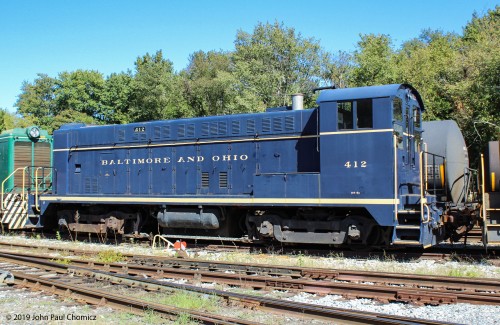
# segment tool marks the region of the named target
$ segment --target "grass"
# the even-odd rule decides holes
[[[51,260],[52,262],[64,265],[69,265],[71,262],[71,260],[66,258],[59,258],[57,259],[53,259]]]
[[[97,259],[99,262],[106,263],[113,263],[122,262],[126,261],[126,258],[122,253],[111,250],[106,250],[98,253]]]

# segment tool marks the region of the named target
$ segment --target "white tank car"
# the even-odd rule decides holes
[[[442,121],[432,121],[423,123],[423,139],[427,146],[427,152],[446,157],[445,169],[447,182],[446,186],[451,200],[456,204],[464,200],[464,184],[466,180],[464,178],[464,172],[469,166],[469,162],[467,148],[462,134],[456,122],[452,120],[446,120]],[[435,184],[441,188],[441,176],[437,169],[433,180],[432,178],[432,172],[428,170],[428,174],[429,188]],[[427,159],[428,165],[432,165],[432,157],[428,154]],[[443,164],[442,160],[436,159],[436,164]]]

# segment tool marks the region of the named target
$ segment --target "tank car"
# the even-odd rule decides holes
[[[169,236],[187,238],[220,237],[235,240],[265,241],[272,240],[287,243],[312,243],[334,245],[347,245],[358,248],[409,245],[428,247],[450,236],[450,231],[462,225],[457,219],[445,218],[437,197],[439,193],[430,191],[425,171],[437,169],[424,154],[422,115],[424,104],[417,90],[406,83],[380,86],[322,90],[314,108],[288,107],[275,108],[263,113],[232,115],[102,126],[67,125],[54,132],[54,184],[52,192],[40,196],[41,212],[45,221],[53,220],[73,231],[138,235],[150,226]]]
[[[50,189],[51,183],[52,135],[36,126],[25,128],[19,128],[3,131],[0,135],[0,180],[1,184],[0,203],[0,218],[2,230],[34,228],[40,228],[38,198],[40,194]]]

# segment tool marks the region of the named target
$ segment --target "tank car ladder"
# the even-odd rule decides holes
[[[495,176],[492,172],[492,191],[487,193],[485,188],[486,184],[485,171],[484,155],[481,153],[481,175],[482,181],[481,188],[482,202],[481,215],[483,223],[482,232],[482,239],[485,250],[491,244],[500,244],[500,192],[495,192]]]

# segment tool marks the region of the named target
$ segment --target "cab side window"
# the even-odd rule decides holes
[[[353,129],[353,102],[349,101],[347,102],[338,102],[337,106],[338,108],[337,116],[338,128],[340,130],[349,129]]]
[[[362,100],[359,100],[356,102],[357,106],[357,128],[373,128],[373,119],[372,104],[372,100],[370,99],[366,99]]]

